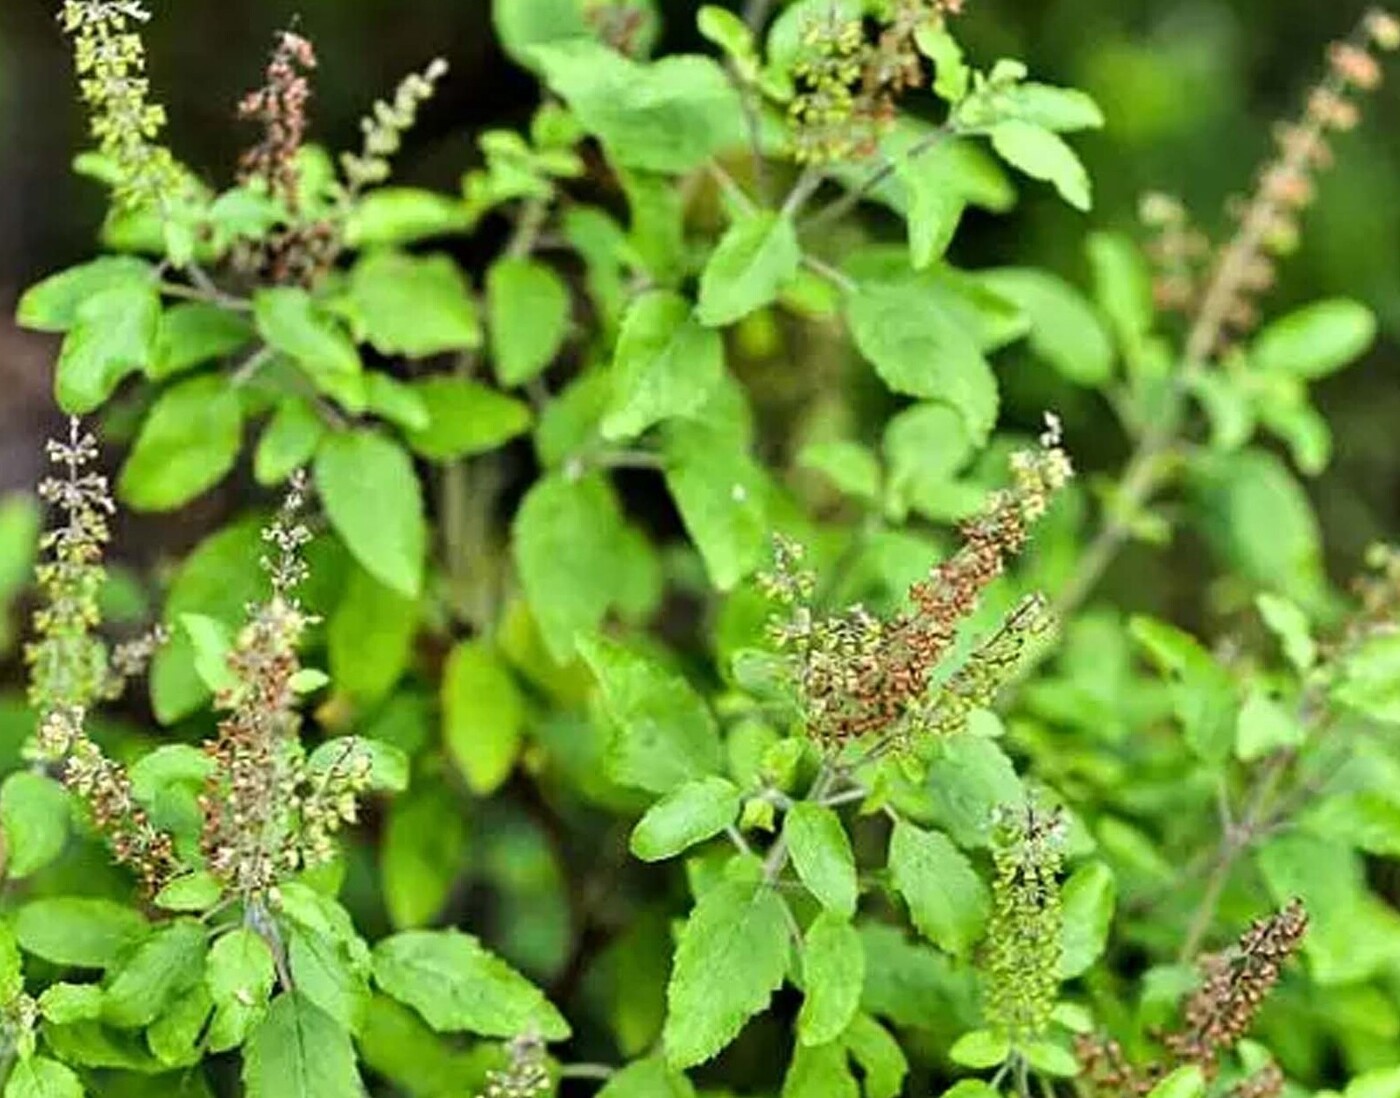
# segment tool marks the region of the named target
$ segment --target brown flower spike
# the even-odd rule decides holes
[[[301,192],[298,160],[306,138],[311,87],[307,74],[315,70],[318,61],[311,42],[290,31],[280,33],[261,88],[247,94],[238,106],[239,117],[262,124],[262,140],[240,157],[239,182],[262,187],[282,208],[287,224],[257,242],[244,242],[235,257],[235,266],[278,284],[312,285],[332,264],[338,245],[336,229],[326,220],[309,220],[303,216],[306,197]]]
[[[118,696],[129,677],[140,672],[164,636],[161,631],[117,647],[111,658],[96,631],[99,621],[98,594],[105,580],[104,555],[110,536],[109,517],[115,509],[105,476],[88,468],[98,456],[96,440],[72,418],[67,439],[50,441],[47,454],[60,473],[41,482],[38,494],[62,516],[60,524],[45,535],[40,545],[48,558],[39,565],[37,577],[44,602],[32,619],[36,638],[24,652],[30,669],[30,700],[39,715],[38,730],[26,753],[38,762],[55,767],[66,786],[87,806],[95,826],[104,834],[117,861],[132,868],[152,894],[176,872],[177,866],[171,837],[156,829],[135,799],[127,770],[106,756],[85,732],[87,713],[95,703]]]
[[[1247,334],[1258,324],[1257,298],[1274,284],[1276,258],[1296,248],[1301,214],[1314,201],[1317,175],[1332,163],[1328,136],[1354,128],[1359,117],[1358,96],[1377,89],[1383,76],[1379,53],[1400,49],[1400,19],[1379,8],[1368,11],[1351,37],[1328,48],[1328,75],[1308,96],[1303,114],[1297,121],[1280,124],[1275,131],[1277,154],[1260,169],[1255,192],[1248,201],[1235,204],[1239,225],[1232,238],[1202,264],[1202,278],[1180,279],[1180,269],[1158,285],[1158,297],[1171,307],[1194,309],[1195,320],[1187,360],[1203,363],[1227,349],[1230,338]]]
[[[934,670],[951,651],[964,622],[975,612],[987,587],[1005,571],[1007,561],[1025,546],[1031,526],[1043,516],[1051,497],[1068,482],[1073,470],[1062,448],[1058,422],[1052,418],[1037,450],[1018,453],[1012,459],[1013,486],[994,494],[983,512],[962,526],[963,547],[909,590],[912,608],[883,621],[859,606],[831,616],[817,616],[807,603],[813,584],[812,578],[795,570],[800,558],[793,547],[779,544],[776,575],[762,578],[768,595],[791,609],[790,617],[774,625],[775,640],[795,656],[797,685],[812,736],[831,746],[874,733],[955,730],[972,706],[988,702],[1030,634],[1044,623],[1043,603],[1035,599],[1023,604],[935,698],[924,704]]]
[[[1210,1079],[1217,1074],[1222,1056],[1232,1050],[1247,1035],[1258,1013],[1280,978],[1282,966],[1299,948],[1309,920],[1302,902],[1295,899],[1272,915],[1256,920],[1230,948],[1200,959],[1201,984],[1185,999],[1182,1008],[1184,1026],[1162,1038],[1167,1055],[1163,1060],[1140,1067],[1130,1062],[1117,1042],[1098,1034],[1078,1036],[1075,1042],[1075,1053],[1095,1094],[1117,1098],[1139,1098],[1175,1068],[1194,1063]],[[1276,1098],[1284,1081],[1274,1065],[1267,1065],[1232,1088],[1229,1098]]]
[[[1231,949],[1206,956],[1199,963],[1203,983],[1187,999],[1183,1008],[1185,1028],[1164,1038],[1167,1049],[1179,1062],[1198,1064],[1210,1077],[1216,1072],[1221,1054],[1230,1050],[1247,1034],[1259,1010],[1279,980],[1283,964],[1298,948],[1307,929],[1308,917],[1301,901],[1295,899],[1275,914],[1256,920]]]
[[[278,518],[263,536],[276,551],[262,562],[272,582],[272,597],[253,608],[228,660],[236,684],[215,700],[230,711],[205,749],[216,765],[200,801],[205,820],[200,844],[209,870],[223,883],[227,892],[244,900],[262,901],[285,876],[326,862],[333,854],[333,834],[357,816],[356,795],[368,786],[368,759],[349,752],[325,773],[310,770],[300,741],[295,678],[301,667],[296,649],[312,618],[305,613],[293,590],[307,574],[299,553],[311,535],[298,519],[305,497],[305,478],[295,476]]]

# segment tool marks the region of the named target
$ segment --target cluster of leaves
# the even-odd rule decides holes
[[[0,507],[0,602],[16,598],[41,547],[31,703],[0,710],[5,731],[0,1006],[6,1097],[154,1094],[308,1098],[498,1096],[880,1098],[948,1090],[963,1098],[1089,1088],[1109,1096],[1269,1098],[1289,1080],[1371,1098],[1400,1090],[1400,918],[1369,885],[1368,860],[1399,855],[1400,556],[1383,549],[1351,598],[1330,586],[1300,475],[1326,466],[1330,441],[1308,387],[1366,352],[1376,323],[1358,302],[1322,301],[1253,330],[1273,266],[1295,237],[1330,135],[1350,128],[1400,24],[1377,10],[1342,44],[1224,243],[1212,244],[1170,199],[1148,202],[1149,244],[1107,232],[1088,237],[1092,294],[1043,269],[954,267],[947,253],[967,209],[1009,213],[1018,176],[1087,212],[1091,182],[1068,138],[1104,122],[1087,95],[1033,80],[1018,60],[976,68],[959,43],[955,0],[811,0],[699,10],[698,30],[716,53],[652,57],[660,16],[648,0],[494,0],[500,45],[549,92],[525,130],[489,130],[455,194],[393,184],[391,159],[447,69],[435,61],[372,110],[361,147],[336,159],[310,141],[317,57],[310,38],[284,32],[240,114],[260,129],[234,185],[216,192],[157,143],[164,117],[146,80],[137,0],[70,0],[63,9],[99,145],[78,167],[113,188],[100,258],[46,278],[20,300],[20,323],[61,336],[54,392],[66,414],[100,417],[103,439],[129,439],[115,494],[132,513],[173,512],[223,486],[316,493],[316,539],[290,514],[237,513],[147,585],[101,563],[112,505],[81,430],[59,445],[54,534],[26,499]],[[1097,581],[1129,540],[1162,543],[1184,524],[1203,536],[1221,567],[1209,646],[1173,624],[1095,603]],[[999,423],[1009,370],[1123,428],[1133,453],[1118,477],[1074,481],[1057,417],[1038,441]],[[481,271],[458,261],[460,238],[506,225],[506,244]],[[97,714],[149,655],[149,706]]]

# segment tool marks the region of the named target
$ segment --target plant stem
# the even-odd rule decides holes
[[[608,1065],[597,1063],[577,1063],[560,1066],[559,1072],[560,1078],[570,1078],[608,1081],[615,1073],[616,1069]]]
[[[230,295],[211,287],[207,289],[170,282],[161,282],[159,289],[164,296],[216,305],[232,311],[243,312],[252,312],[252,304],[247,300]]]
[[[849,294],[853,293],[859,289],[858,284],[839,270],[812,255],[803,255],[802,260],[803,265],[823,279],[830,282],[843,292]]]
[[[288,964],[286,947],[275,919],[260,899],[248,899],[245,906],[245,924],[261,937],[268,946],[273,957],[275,968],[279,982],[284,991],[294,991],[296,986]]]
[[[780,216],[794,219],[820,186],[823,180],[823,173],[819,170],[809,166],[804,169],[784,201],[780,211]]]
[[[236,388],[244,385],[251,381],[257,374],[274,357],[274,351],[269,346],[264,345],[251,355],[235,369],[229,380],[231,385]]]
[[[865,180],[823,209],[810,216],[801,226],[805,230],[816,228],[838,220],[853,209],[897,170],[897,160],[886,159],[883,164],[871,172]],[[946,124],[918,141],[903,154],[904,160],[911,160],[929,151],[957,132],[951,124]]]
[[[549,211],[549,200],[542,198],[532,198],[522,207],[521,214],[513,233],[505,248],[505,254],[512,258],[524,258],[532,252],[547,220]]]
[[[1163,414],[1143,436],[1128,462],[1113,507],[1113,513],[1099,530],[1055,601],[1055,614],[1063,620],[1079,608],[1092,592],[1131,534],[1130,516],[1136,515],[1151,502],[1161,482],[1161,463],[1176,442],[1175,412],[1170,416]]]
[[[724,193],[746,213],[752,213],[757,209],[757,205],[732,176],[717,160],[711,160],[708,164],[708,170]]]
[[[790,852],[784,838],[780,835],[769,850],[764,862],[763,871],[763,880],[770,885],[777,881],[787,863]],[[820,804],[830,791],[838,775],[836,767],[827,759],[822,765],[805,799],[806,801]]]

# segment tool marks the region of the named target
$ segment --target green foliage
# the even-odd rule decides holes
[[[1173,198],[1149,196],[1141,234],[1088,232],[1083,289],[1072,250],[1054,272],[1027,265],[1019,219],[999,230],[999,267],[976,268],[963,223],[1015,217],[1018,189],[1055,207],[1064,235],[1083,231],[1094,193],[1078,136],[1106,122],[1088,94],[1035,81],[1016,59],[982,66],[956,0],[815,0],[699,9],[694,35],[652,0],[493,0],[491,19],[504,54],[539,81],[542,104],[521,126],[480,132],[462,184],[444,193],[392,183],[391,160],[446,67],[436,61],[370,112],[360,147],[335,157],[306,141],[315,45],[290,31],[242,112],[266,128],[226,190],[205,187],[159,144],[158,63],[148,83],[140,4],[69,0],[64,15],[99,151],[81,166],[114,190],[101,257],[43,279],[19,299],[18,323],[56,336],[55,395],[64,412],[93,416],[121,460],[116,495],[133,512],[187,511],[189,551],[141,555],[156,567],[105,570],[102,556],[119,522],[83,430],[52,444],[48,535],[29,496],[0,502],[0,612],[32,604],[31,708],[0,698],[7,767],[0,789],[0,1065],[6,1097],[128,1094],[325,1096],[687,1098],[982,1098],[1073,1090],[1086,1098],[1269,1098],[1293,1090],[1376,1098],[1394,1090],[1400,921],[1387,902],[1385,863],[1399,854],[1400,554],[1379,548],[1349,595],[1334,580],[1308,489],[1334,449],[1316,389],[1371,349],[1384,305],[1333,297],[1255,324],[1334,130],[1345,128],[1400,24],[1372,11],[1290,127],[1226,240],[1210,241]],[[122,691],[147,671],[154,720]],[[289,502],[269,526],[263,490],[285,486]],[[1068,454],[1100,464],[1081,490]]]

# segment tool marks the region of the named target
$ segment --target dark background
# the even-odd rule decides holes
[[[1147,188],[1165,189],[1185,197],[1206,227],[1222,228],[1227,197],[1248,190],[1257,162],[1268,153],[1273,120],[1292,113],[1321,68],[1325,43],[1349,30],[1365,5],[1304,0],[968,0],[961,33],[980,66],[1004,55],[1024,58],[1039,78],[1082,86],[1094,94],[1109,117],[1107,130],[1079,140],[1095,180],[1098,202],[1088,221],[1031,187],[1018,210],[1005,219],[973,218],[957,246],[954,259],[966,266],[1033,262],[1085,281],[1082,240],[1089,227],[1133,228],[1136,199]],[[271,34],[293,23],[317,44],[321,61],[314,108],[315,138],[336,150],[356,144],[356,122],[374,97],[387,94],[404,74],[441,55],[453,69],[399,163],[401,180],[451,189],[476,155],[473,138],[483,127],[523,123],[537,97],[532,80],[502,56],[492,37],[486,0],[149,0],[154,17],[147,31],[154,96],[170,109],[170,141],[178,156],[213,181],[226,181],[248,133],[232,116],[238,96],[258,83]],[[1333,468],[1309,485],[1326,530],[1333,576],[1351,573],[1368,541],[1400,532],[1400,385],[1400,129],[1400,75],[1370,101],[1362,128],[1337,142],[1338,166],[1325,181],[1299,253],[1286,264],[1273,307],[1344,292],[1365,302],[1381,316],[1384,340],[1364,364],[1323,384],[1318,394],[1337,436]],[[7,318],[17,293],[36,277],[91,255],[104,201],[97,184],[71,175],[69,160],[86,142],[66,45],[55,20],[55,0],[0,0],[0,310]],[[39,440],[54,420],[48,388],[54,343],[0,322],[0,493],[32,483],[41,461]],[[1124,445],[1105,409],[1090,406],[1072,411],[1072,433],[1080,465],[1113,469]],[[694,3],[667,0],[663,50],[692,48]],[[467,246],[487,257],[494,243],[489,227],[484,239]]]

